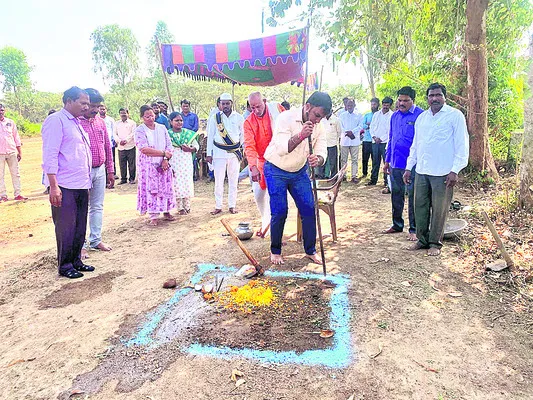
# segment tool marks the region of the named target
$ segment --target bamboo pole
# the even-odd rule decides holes
[[[172,112],[174,112],[174,108],[173,103],[171,97],[168,81],[167,73],[165,71],[162,58],[161,51],[161,46],[159,40],[157,36],[154,36],[155,39],[156,53],[159,60],[164,80],[166,90],[171,109]]]
[[[490,220],[486,212],[482,210],[482,215],[485,222],[496,242],[500,251],[506,262],[508,267],[510,268],[511,272],[513,272],[514,263],[512,259],[509,254],[508,254],[498,233],[492,222]]]
[[[322,65],[321,68],[320,76],[319,87],[318,91],[322,91],[322,83],[323,77],[324,65]]]

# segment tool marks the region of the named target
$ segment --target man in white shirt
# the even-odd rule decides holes
[[[385,162],[385,153],[390,131],[390,121],[393,113],[391,109],[393,100],[389,97],[385,97],[382,101],[382,106],[381,110],[375,113],[372,118],[370,126],[370,134],[372,138],[372,163],[371,178],[367,185],[376,185],[378,181],[381,161]],[[383,174],[385,188],[387,185],[387,178],[386,174]]]
[[[264,170],[267,188],[270,196],[271,222],[271,263],[276,264],[284,264],[281,252],[283,230],[288,211],[287,191],[291,194],[299,211],[302,223],[303,241],[306,257],[318,264],[322,262],[316,254],[316,217],[311,182],[307,173],[307,167],[313,168],[324,164],[327,153],[326,139],[323,127],[320,121],[331,112],[332,103],[329,94],[322,92],[314,92],[303,107],[293,107],[288,111],[281,113],[277,120],[273,136],[264,154],[265,161]],[[309,151],[308,136],[311,136],[313,155]]]
[[[112,148],[113,160],[113,167],[116,180],[118,177],[116,173],[116,163],[115,165],[116,152],[115,150],[117,145],[114,136],[114,130],[115,120],[111,117],[107,115],[107,110],[106,106],[102,104],[99,108],[99,117],[104,120],[109,137]]]
[[[422,113],[415,122],[415,133],[404,175],[404,182],[411,183],[411,170],[416,164],[415,189],[415,196],[414,203],[418,242],[409,249],[413,250],[428,249],[427,253],[430,257],[440,255],[446,218],[453,195],[453,188],[458,180],[458,173],[468,164],[469,152],[469,141],[465,117],[460,111],[446,104],[446,87],[438,83],[433,83],[428,88],[426,94],[430,108]]]
[[[136,124],[133,120],[129,119],[129,111],[122,107],[119,111],[121,120],[115,123],[115,128],[114,135],[118,144],[119,166],[120,164],[121,180],[119,185],[124,184],[128,181],[128,171],[129,173],[129,183],[134,185],[136,176],[136,152],[134,135],[135,135]]]
[[[338,117],[337,117],[332,113],[320,122],[324,125],[324,129],[326,133],[327,153],[327,159],[325,165],[317,168],[318,172],[316,176],[319,179],[328,179],[333,177],[338,173],[339,155],[338,149],[339,145],[339,140],[343,132],[341,123]],[[329,165],[329,175],[326,174],[326,165]]]
[[[358,184],[359,180],[357,177],[358,169],[358,159],[359,147],[361,143],[361,139],[360,132],[362,128],[362,124],[363,116],[359,113],[355,111],[355,101],[352,99],[348,99],[346,103],[346,111],[339,115],[344,134],[342,134],[340,143],[341,149],[341,166],[347,164],[349,154],[351,159],[351,181]]]
[[[213,114],[210,118],[210,122],[208,126],[207,153],[206,161],[213,164],[215,179],[215,199],[216,203],[215,208],[210,214],[215,215],[222,213],[222,207],[224,191],[224,184],[226,173],[228,177],[228,201],[229,211],[232,215],[237,213],[236,207],[238,179],[240,167],[240,163],[243,157],[243,153],[242,144],[244,143],[243,116],[232,110],[233,102],[230,94],[225,93],[220,96],[220,105],[223,110]]]

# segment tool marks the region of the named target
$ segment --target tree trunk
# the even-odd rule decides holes
[[[486,14],[488,6],[488,0],[467,0],[466,13],[467,25],[466,23],[465,44],[466,48],[468,81],[467,90],[468,94],[467,123],[470,136],[470,164],[476,171],[487,171],[492,178],[497,179],[498,175],[488,141],[488,73],[486,43]]]
[[[522,152],[522,156],[520,164],[520,189],[519,202],[520,206],[529,210],[533,210],[533,104],[530,99],[524,102],[524,130]],[[533,66],[530,65],[528,75],[528,83],[530,88],[533,87]],[[533,39],[530,44],[530,58],[533,59]]]
[[[365,66],[365,64],[362,56],[361,58],[362,64],[364,69],[366,73],[369,86],[371,92],[372,98],[376,97],[375,89],[374,68],[374,64],[373,66],[374,60],[370,56],[370,47],[369,38],[367,35],[366,42],[366,57],[367,61]]]

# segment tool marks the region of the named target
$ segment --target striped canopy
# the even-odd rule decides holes
[[[164,69],[170,74],[175,71],[195,79],[212,79],[256,86],[272,86],[291,81],[297,81],[303,78],[302,64],[307,60],[306,48],[305,44],[308,37],[308,28],[302,29],[262,38],[229,43],[197,45],[162,44],[161,49]]]

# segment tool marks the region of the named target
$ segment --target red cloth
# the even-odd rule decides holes
[[[266,188],[266,184],[263,172],[264,162],[265,164],[264,153],[272,138],[272,120],[267,106],[265,108],[265,112],[262,117],[258,117],[252,112],[244,122],[244,132],[245,154],[250,167],[255,165],[259,170],[261,174],[260,181],[260,186],[264,191]]]
[[[88,120],[84,117],[79,117],[79,120],[82,127],[89,136],[90,145],[92,156],[92,167],[98,167],[105,163],[107,173],[114,173],[112,150],[110,140],[104,120],[100,118],[92,118]]]

